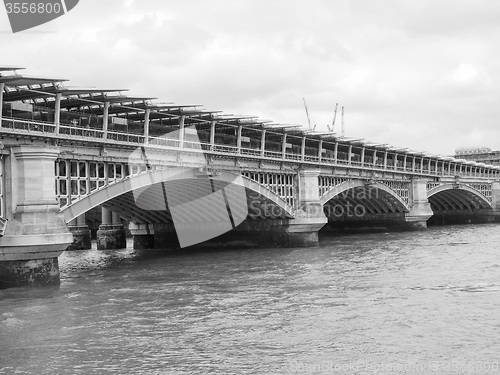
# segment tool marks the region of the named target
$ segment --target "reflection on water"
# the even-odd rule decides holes
[[[0,291],[0,373],[64,374],[139,373],[187,374],[338,373],[447,373],[480,374],[498,373],[500,345],[500,261],[498,224],[433,228],[423,232],[339,235],[322,239],[320,249],[266,249],[171,253],[133,250],[67,252],[60,257],[61,286],[45,289],[12,289]]]

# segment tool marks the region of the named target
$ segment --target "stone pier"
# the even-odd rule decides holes
[[[102,222],[97,233],[97,249],[100,250],[117,249],[121,249],[126,247],[126,242],[125,229],[121,223],[119,215],[104,207],[102,207]]]
[[[404,225],[407,229],[423,229],[427,228],[427,220],[434,215],[427,197],[427,179],[421,178],[417,178],[412,180],[409,199],[410,212],[406,213],[405,212]]]
[[[155,246],[155,238],[154,233],[155,235],[154,227],[152,224],[142,223],[137,224],[133,223],[130,223],[129,228],[130,232],[133,237],[133,249],[153,249]]]
[[[84,213],[75,219],[71,220],[68,225],[69,229],[73,235],[73,243],[66,250],[84,250],[91,249],[91,232],[86,222]]]
[[[4,155],[5,187],[6,202],[9,202],[4,214],[8,220],[4,234],[0,239],[0,289],[19,286],[35,286],[58,285],[60,281],[58,262],[58,257],[73,241],[73,237],[59,211],[59,206],[56,200],[54,188],[54,163],[59,154],[59,147],[23,145],[11,149],[10,155]]]

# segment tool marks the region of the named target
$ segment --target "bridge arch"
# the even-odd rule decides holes
[[[478,190],[466,185],[444,184],[445,185],[440,185],[429,190],[427,194],[428,199],[434,211],[462,210],[467,209],[493,209],[492,203]]]
[[[278,195],[259,183],[241,175],[226,171],[220,171],[215,175],[211,176],[197,169],[177,167],[143,172],[109,184],[80,199],[75,201],[61,209],[66,223],[95,207],[102,205],[121,214],[130,221],[139,222],[164,222],[172,218],[169,213],[160,214],[157,210],[167,209],[163,195],[164,191],[161,187],[161,183],[175,181],[183,184],[178,186],[179,194],[183,194],[183,187],[187,190],[193,181],[201,179],[210,179],[214,187],[219,189],[230,184],[245,187],[247,202],[247,207],[240,209],[248,211],[252,218],[279,217],[293,218],[295,214],[294,208]],[[137,207],[137,197],[142,195],[142,207]],[[210,207],[200,207],[200,210],[205,209],[209,211]],[[156,186],[156,190],[146,191],[150,188]],[[184,199],[190,199],[186,193]]]
[[[363,206],[366,211],[373,214],[382,213],[409,212],[408,204],[404,200],[397,192],[385,184],[377,182],[368,184],[365,180],[349,180],[333,187],[324,194],[319,200],[324,207],[328,204],[342,204],[346,202],[354,206],[359,205]]]

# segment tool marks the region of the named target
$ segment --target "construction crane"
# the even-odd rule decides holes
[[[338,103],[336,103],[334,114],[334,115],[331,126],[326,125],[328,126],[327,127],[329,132],[333,133],[335,124],[336,117],[337,113]]]
[[[308,109],[305,98],[303,98],[304,105],[306,113],[308,123],[309,131],[314,130],[316,126],[315,124],[313,128],[312,126],[309,115]]]
[[[345,132],[344,115],[344,108],[342,105],[341,112],[341,136],[344,137],[345,137]]]

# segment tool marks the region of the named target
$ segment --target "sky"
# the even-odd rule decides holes
[[[459,147],[484,146],[500,150],[500,104],[500,2],[492,0],[232,0],[80,0],[79,4],[64,16],[30,30],[13,34],[5,11],[0,8],[0,64],[26,67],[22,74],[70,79],[66,85],[130,90],[128,94],[158,98],[158,102],[173,102],[177,104],[201,104],[206,110],[221,110],[227,114],[252,115],[278,123],[308,125],[302,97],[306,99],[311,120],[316,130],[325,131],[332,122],[336,103],[345,108],[345,136],[437,154],[450,155]],[[334,130],[340,133],[340,118],[338,114]]]

